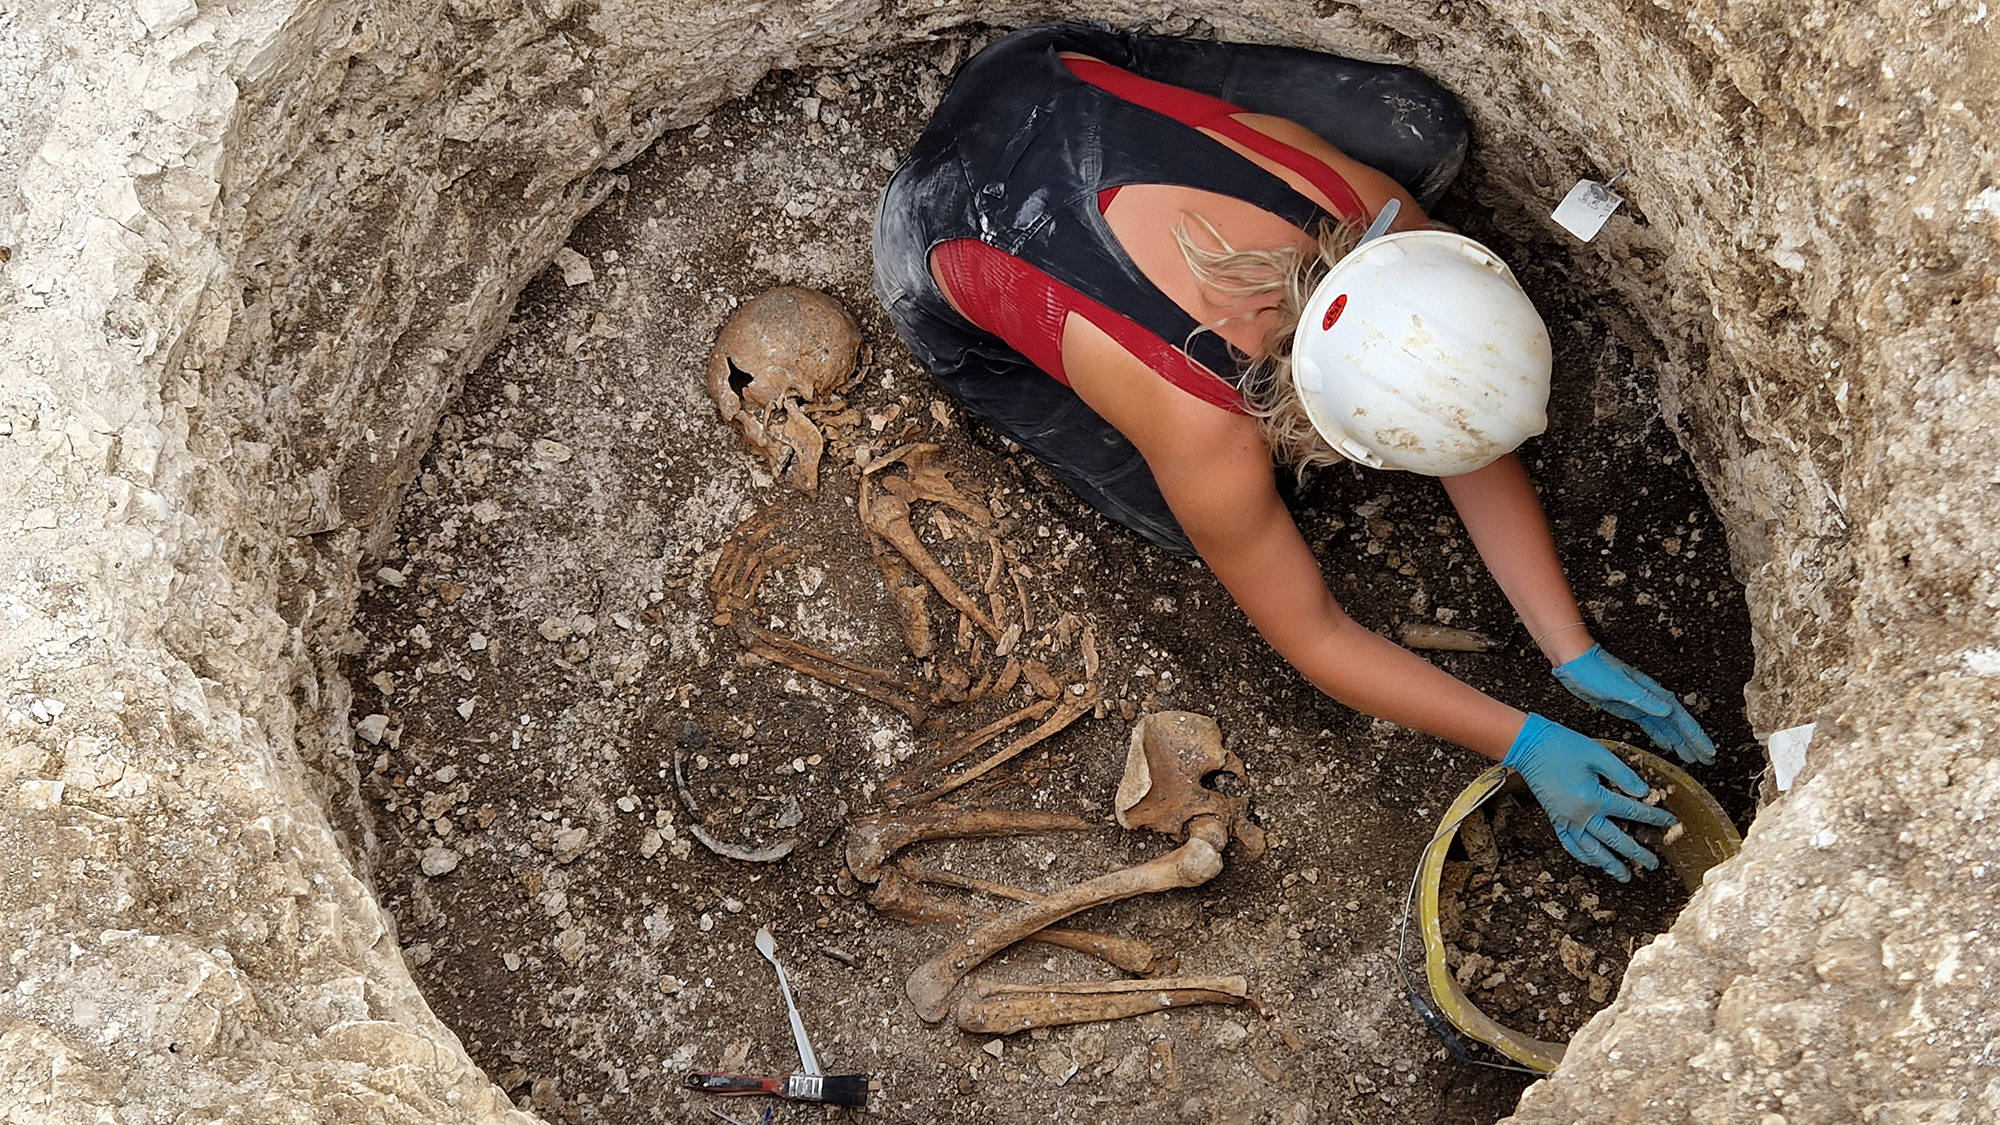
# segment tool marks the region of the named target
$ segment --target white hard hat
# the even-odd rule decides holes
[[[1337,453],[1363,464],[1436,476],[1456,475],[1482,468],[1544,430],[1553,352],[1546,327],[1506,265],[1484,245],[1457,233],[1427,230],[1392,234],[1366,243],[1335,264],[1304,306],[1292,346],[1295,387],[1314,427]]]

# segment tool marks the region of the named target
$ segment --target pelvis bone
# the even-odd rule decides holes
[[[791,486],[808,495],[816,495],[824,439],[801,406],[837,391],[853,372],[861,337],[853,320],[837,302],[822,293],[795,287],[778,287],[757,296],[738,309],[721,330],[708,364],[707,386],[724,419],[734,426],[775,475],[782,473]]]
[[[1248,818],[1249,795],[1230,796],[1207,787],[1206,782],[1217,774],[1233,775],[1239,788],[1247,788],[1244,763],[1224,748],[1218,724],[1211,717],[1191,712],[1156,712],[1138,721],[1131,734],[1125,771],[1113,801],[1118,824],[1127,829],[1146,827],[1184,840],[1187,826],[1200,816],[1214,816],[1223,822],[1248,859],[1260,859],[1266,848],[1265,833]]]

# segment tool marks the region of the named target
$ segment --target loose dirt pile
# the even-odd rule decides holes
[[[1520,1081],[1451,1063],[1404,1004],[1392,954],[1402,893],[1430,823],[1484,761],[1329,703],[1277,661],[1202,567],[1163,556],[1100,518],[953,406],[909,361],[868,294],[869,223],[879,189],[972,42],[955,40],[833,72],[775,75],[750,98],[662,141],[570,241],[575,257],[531,286],[503,345],[469,381],[405,503],[399,538],[372,581],[352,659],[365,789],[347,813],[427,997],[514,1098],[558,1121],[696,1120],[702,1109],[675,1085],[689,1067],[781,1072],[794,1062],[782,1007],[750,936],[765,922],[778,934],[823,1062],[883,1077],[877,1110],[889,1121],[1492,1121],[1512,1106]],[[993,698],[1008,661],[981,627],[982,660],[960,660],[968,695],[991,673],[984,704],[1002,714],[1047,698],[1025,667],[1040,661],[1058,696],[1091,682],[1098,697],[1070,726],[952,797],[1084,818],[1090,832],[933,845],[922,857],[968,875],[1042,892],[1159,855],[1162,840],[1108,823],[1132,715],[1181,707],[1211,715],[1247,766],[1270,851],[1199,888],[1101,907],[1073,924],[1154,943],[1181,974],[1245,975],[1250,1002],[993,1039],[922,1022],[903,997],[904,980],[958,930],[884,920],[845,870],[842,828],[881,803],[887,784],[978,724],[927,725],[891,703],[846,691],[746,646],[740,623],[934,691],[964,636],[934,602],[933,656],[915,654],[907,617],[862,529],[861,467],[908,444],[933,444],[966,496],[989,508],[1010,551],[992,591],[990,549],[919,506],[913,530],[983,605],[992,593],[1026,606],[1018,681]],[[1606,645],[1682,693],[1724,750],[1701,779],[1740,817],[1761,764],[1737,703],[1750,662],[1740,589],[1730,580],[1720,532],[1657,410],[1648,370],[1602,308],[1531,247],[1508,245],[1468,195],[1440,215],[1501,248],[1543,308],[1559,347],[1552,432],[1528,450],[1579,595]],[[1599,736],[1638,737],[1564,694],[1515,623],[1434,481],[1341,469],[1320,475],[1293,504],[1342,604],[1372,629],[1421,624],[1475,629],[1499,641],[1494,652],[1437,652],[1438,664],[1498,696]],[[703,373],[715,334],[740,301],[781,282],[831,292],[858,318],[864,355],[809,500],[748,453],[705,393]],[[995,960],[995,977],[1074,979],[1104,970],[1081,953],[1025,944]],[[716,576],[759,525],[776,554],[743,605],[721,605]],[[751,852],[791,845],[773,864],[725,859],[696,835]]]
[[[1668,928],[1688,899],[1686,887],[1670,867],[1650,871],[1634,867],[1632,882],[1622,884],[1595,872],[1584,873],[1555,837],[1547,819],[1531,797],[1503,794],[1459,825],[1457,844],[1464,858],[1447,861],[1441,879],[1441,930],[1447,945],[1447,963],[1470,1000],[1486,1014],[1516,1032],[1549,1042],[1565,1042],[1612,998],[1633,952]],[[1648,843],[1657,854],[1657,830]]]

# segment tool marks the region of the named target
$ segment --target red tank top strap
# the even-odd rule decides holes
[[[950,240],[935,247],[932,258],[947,290],[974,325],[996,336],[1042,370],[1067,386],[1069,382],[1061,357],[1062,331],[1068,314],[1075,311],[1162,377],[1203,401],[1242,414],[1242,399],[1234,387],[1146,328],[1013,256],[973,238]]]
[[[1339,173],[1315,157],[1236,120],[1235,115],[1249,112],[1221,99],[1148,79],[1096,59],[1063,58],[1063,63],[1079,78],[1122,99],[1163,114],[1193,128],[1208,129],[1304,177],[1325,195],[1337,215],[1356,225],[1366,221],[1366,210],[1355,191]],[[1100,192],[1100,209],[1109,205],[1109,199]]]

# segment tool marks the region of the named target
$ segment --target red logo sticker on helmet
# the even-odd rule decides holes
[[[1322,330],[1329,330],[1339,318],[1344,310],[1348,298],[1346,294],[1340,294],[1331,303],[1323,319]]]

